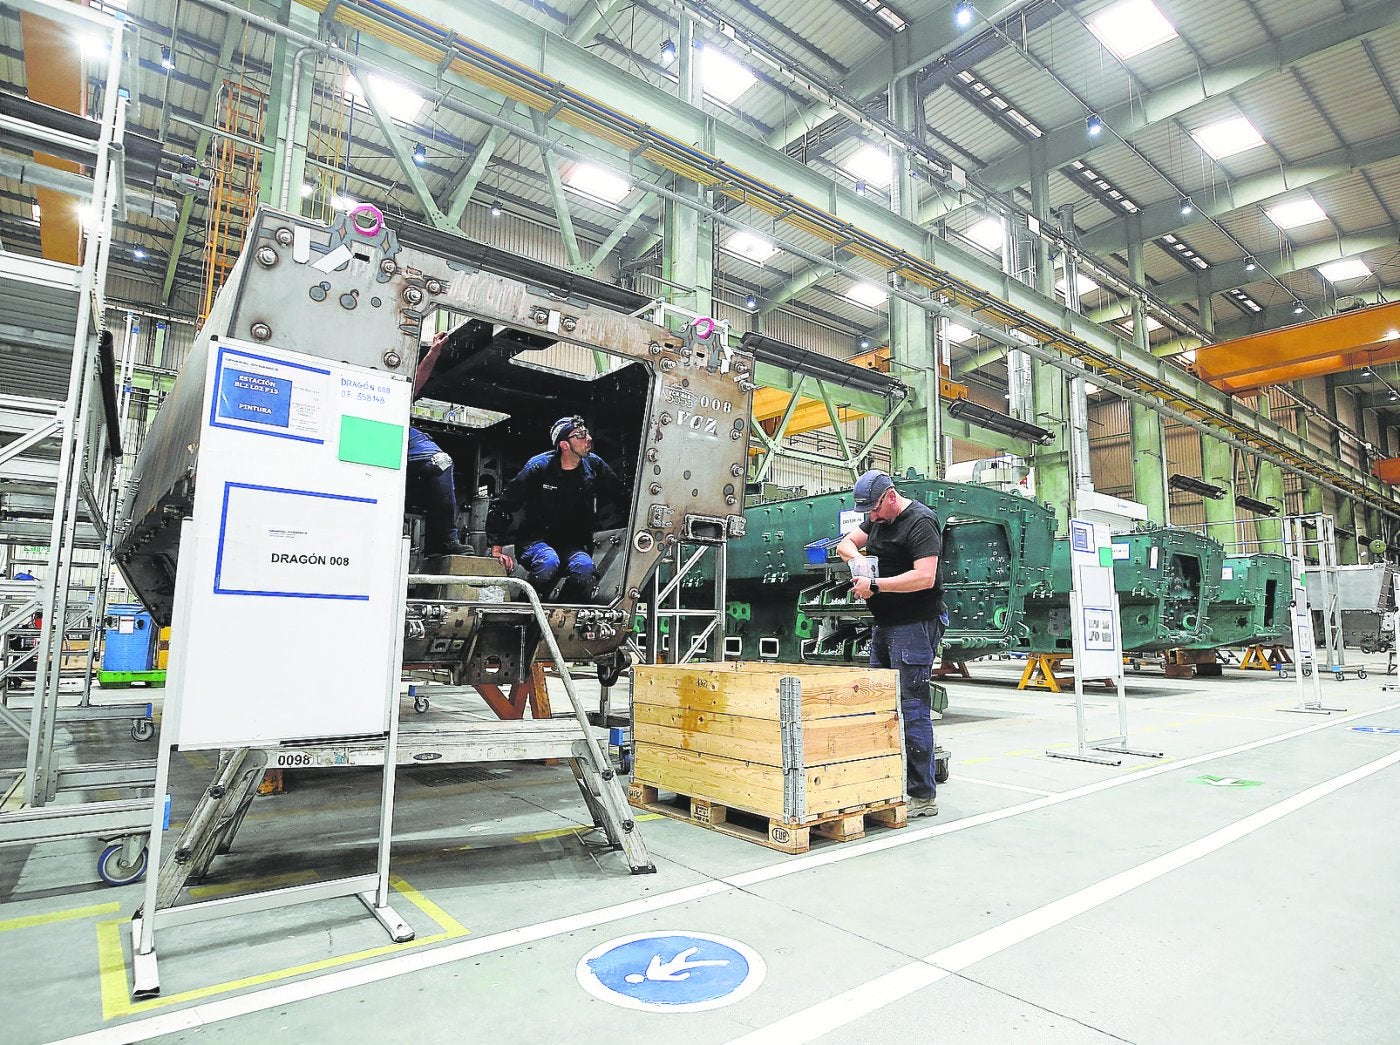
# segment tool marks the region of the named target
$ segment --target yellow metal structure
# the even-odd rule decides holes
[[[1335,316],[1199,348],[1195,360],[1199,377],[1225,392],[1235,394],[1306,378],[1338,373],[1400,360],[1400,303],[1389,303],[1342,313]]]
[[[241,253],[249,222],[258,203],[261,152],[242,143],[261,141],[267,108],[267,94],[231,79],[224,84],[216,124],[219,129],[230,133],[215,136],[209,168],[213,174],[206,220],[204,259],[204,292],[199,319],[203,323],[218,292]]]
[[[850,358],[848,362],[853,365],[875,370],[884,373],[890,373],[890,348],[886,345]],[[940,396],[945,401],[968,398],[969,391],[967,386],[950,380],[945,367],[940,375]]]
[[[791,394],[782,390],[771,388],[759,388],[754,391],[753,410],[754,420],[771,436],[776,433],[778,423],[785,412],[791,399]],[[802,396],[785,430],[785,434],[792,435],[830,427],[830,418],[824,403],[820,400]],[[838,418],[844,422],[868,416],[865,412],[849,407],[837,407]]]

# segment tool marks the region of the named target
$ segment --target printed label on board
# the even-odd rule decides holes
[[[1128,544],[1115,542],[1112,546],[1112,557],[1116,560],[1126,560],[1130,558],[1130,547]]]
[[[1113,629],[1114,615],[1112,610],[1104,608],[1094,608],[1086,607],[1083,611],[1084,630],[1083,645],[1084,650],[1112,650],[1114,646],[1113,640],[1114,634]]]
[[[214,422],[223,426],[311,441],[322,441],[325,386],[329,376],[328,371],[221,348],[215,394]]]
[[[215,593],[303,598],[364,600],[368,597],[370,564],[364,534],[372,526],[375,501],[321,493],[231,483],[226,485],[214,586]]]

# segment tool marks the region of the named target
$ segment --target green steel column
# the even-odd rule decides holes
[[[1351,532],[1354,536],[1338,538],[1338,562],[1342,565],[1354,565],[1359,563],[1357,534],[1359,533],[1357,504],[1352,498],[1337,496],[1336,522],[1337,527]],[[1335,420],[1340,417],[1336,375],[1328,375],[1324,378],[1326,401],[1329,415]],[[1338,459],[1342,458],[1343,443],[1341,429],[1332,425],[1329,429],[1331,453]]]
[[[1133,465],[1133,497],[1147,508],[1149,520],[1164,524],[1170,521],[1166,479],[1169,468],[1165,455],[1164,435],[1161,415],[1148,406],[1133,401],[1130,405],[1130,441]],[[1148,333],[1141,298],[1133,297],[1133,339],[1145,350],[1148,346]],[[1130,279],[1140,286],[1143,281],[1142,243],[1136,237],[1129,243],[1128,256]]]
[[[1056,433],[1053,443],[1034,449],[1030,460],[1034,468],[1036,499],[1048,505],[1057,515],[1057,534],[1067,534],[1071,499],[1071,481],[1069,451],[1069,424],[1068,381],[1064,372],[1051,365],[1035,366],[1033,373],[1034,401],[1036,405],[1036,422]]]
[[[1210,498],[1204,498],[1204,513],[1207,535],[1229,547],[1235,544],[1241,537],[1236,526],[1237,510],[1235,501],[1236,473],[1233,447],[1202,433],[1200,437],[1202,465],[1202,478],[1205,482],[1225,488],[1228,492],[1224,498],[1217,500]],[[1210,332],[1214,331],[1213,301],[1207,282],[1201,278],[1199,300],[1203,328]]]
[[[1350,531],[1354,536],[1338,538],[1338,561],[1340,565],[1354,565],[1360,562],[1358,541],[1356,535],[1358,531],[1358,515],[1356,502],[1350,498],[1339,498],[1336,515],[1337,527]]]
[[[895,296],[889,299],[891,371],[915,390],[918,410],[905,412],[896,422],[892,434],[892,468],[900,473],[912,468],[926,477],[938,474],[938,455],[933,434],[938,397],[931,318],[925,310]],[[902,151],[892,150],[894,205],[901,217],[916,221],[919,206],[918,183],[911,175],[911,168]],[[892,85],[892,115],[897,124],[918,137],[920,126],[913,80],[907,76]]]
[[[1379,557],[1370,552],[1369,546],[1370,542],[1383,537],[1381,514],[1378,509],[1367,507],[1364,511],[1366,525],[1365,532],[1367,539],[1367,549],[1368,561],[1375,561]]]
[[[671,201],[665,207],[663,226],[663,276],[671,284],[670,291],[673,303],[703,315],[711,314],[713,274],[714,228],[713,218],[702,217],[700,210]],[[695,22],[689,14],[682,11],[679,22],[678,45],[679,97],[688,104],[699,106],[702,101],[701,68],[697,60]],[[704,193],[698,183],[677,178],[676,192],[703,204]],[[705,134],[707,140],[698,144],[703,151],[713,154],[715,150],[712,121],[707,120]]]
[[[270,82],[267,103],[267,113],[264,123],[263,143],[267,148],[259,168],[259,202],[276,204],[280,173],[281,159],[278,142],[283,133],[282,126],[285,119],[286,91],[286,78],[281,72],[286,69],[289,53],[295,49],[284,36],[276,36],[274,40]],[[287,25],[291,14],[291,0],[279,0],[274,18],[279,24]]]
[[[1327,514],[1323,487],[1315,483],[1305,485],[1303,490],[1302,505],[1302,512],[1307,515],[1322,514]],[[1300,438],[1306,442],[1310,439],[1309,426],[1309,418],[1305,411],[1297,410],[1297,430]],[[1309,562],[1318,562],[1318,556],[1315,550],[1309,552],[1307,558]]]
[[[1254,497],[1280,507],[1281,512],[1286,511],[1283,486],[1282,470],[1274,464],[1259,459],[1257,466]],[[1260,542],[1259,551],[1282,553],[1284,549],[1282,542],[1282,525],[1280,519],[1259,517],[1256,522],[1256,532]],[[1270,418],[1270,408],[1267,388],[1259,389],[1257,400],[1257,411],[1261,418]]]
[[[1210,498],[1204,498],[1206,535],[1228,546],[1238,541],[1239,537],[1236,526],[1237,510],[1235,500],[1235,469],[1233,448],[1217,439],[1202,434],[1201,439],[1202,467],[1202,477],[1205,482],[1225,488],[1228,492],[1224,498],[1217,500]]]

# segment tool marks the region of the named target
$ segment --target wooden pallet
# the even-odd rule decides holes
[[[849,841],[864,837],[867,820],[876,825],[892,828],[901,828],[907,825],[907,805],[902,801],[877,803],[822,814],[801,824],[788,824],[780,819],[681,794],[662,800],[660,789],[653,785],[635,781],[629,787],[629,801],[633,806],[758,844],[788,854],[798,854],[810,851],[812,834],[837,841]]]

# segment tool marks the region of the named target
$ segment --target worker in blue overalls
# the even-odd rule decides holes
[[[593,599],[597,568],[591,556],[598,504],[621,505],[625,496],[621,481],[603,459],[592,452],[593,441],[582,416],[562,417],[550,427],[552,451],[533,456],[493,503],[486,523],[492,553],[508,571],[514,568],[514,559],[503,551],[502,542],[516,512],[524,508],[524,516],[515,539],[520,564],[529,572],[530,581],[543,600],[549,600],[562,573],[565,578],[558,597],[563,602],[588,602]]]
[[[471,554],[471,550],[460,543],[456,520],[458,508],[455,491],[454,466],[451,456],[441,449],[429,435],[410,425],[408,448],[408,480],[417,499],[422,502],[425,513],[425,527],[424,554],[428,556]],[[414,384],[414,399],[418,396],[433,372],[448,337],[447,332],[439,332],[434,337],[427,352],[417,366]]]

